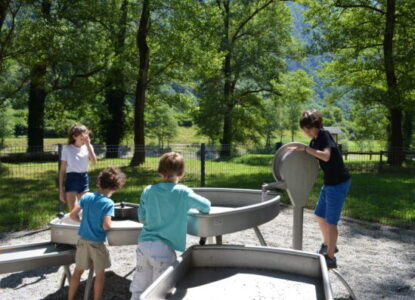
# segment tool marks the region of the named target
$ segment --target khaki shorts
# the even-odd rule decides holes
[[[109,252],[104,243],[105,242],[95,242],[80,238],[77,243],[77,249],[75,258],[76,266],[84,271],[93,267],[95,271],[100,271],[110,267],[111,265],[110,259]]]

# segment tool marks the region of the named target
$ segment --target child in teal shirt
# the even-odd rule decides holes
[[[198,210],[203,213],[208,213],[210,210],[210,203],[207,199],[196,194],[189,188],[183,185],[177,184],[184,173],[184,161],[182,156],[177,153],[171,152],[163,155],[160,160],[158,172],[162,179],[161,183],[146,187],[141,196],[139,212],[139,221],[144,224],[142,231],[138,239],[137,253],[137,263],[136,268],[130,288],[132,295],[132,299],[138,299],[144,290],[166,270],[168,266],[176,260],[175,250],[180,251],[185,251],[187,224],[187,214],[189,210],[193,208]]]

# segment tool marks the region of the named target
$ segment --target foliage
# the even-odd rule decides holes
[[[287,125],[286,129],[289,129],[291,132],[291,140],[294,141],[294,133],[298,130],[299,126],[299,118],[301,113],[304,109],[304,103],[308,100],[313,96],[313,90],[314,82],[312,78],[308,76],[306,72],[302,70],[298,70],[296,71],[281,75],[281,83],[275,83],[275,86],[281,95],[281,99],[282,105],[286,106],[286,117]]]
[[[14,122],[13,113],[10,102],[7,102],[0,106],[0,146],[4,145],[5,138],[12,136],[14,132]]]
[[[174,116],[173,109],[166,104],[154,106],[147,106],[146,117],[147,115],[146,123],[148,128],[146,133],[148,137],[153,138],[157,138],[158,142],[158,146],[163,149],[165,147],[166,143],[169,144],[173,138],[177,135],[178,131],[178,126],[177,121]]]
[[[388,129],[390,146],[396,148],[402,147],[403,143],[402,130],[402,119],[405,111],[414,106],[415,100],[413,96],[415,77],[413,72],[415,64],[415,55],[412,50],[415,46],[415,2],[407,0],[401,1],[390,0],[364,1],[357,0],[343,1],[304,0],[299,2],[308,7],[304,12],[306,19],[311,25],[310,31],[313,36],[313,43],[310,49],[315,53],[331,53],[331,61],[326,63],[322,72],[326,80],[327,86],[336,87],[334,91],[334,97],[339,98],[346,95],[365,106],[372,106],[380,105],[387,109],[389,124]],[[401,159],[393,163],[401,164]]]

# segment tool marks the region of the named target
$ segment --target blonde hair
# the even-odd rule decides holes
[[[184,173],[185,165],[183,157],[181,154],[174,152],[168,152],[170,153],[166,153],[161,156],[158,169],[158,173],[166,177],[170,177],[177,176],[181,177]]]
[[[78,136],[81,134],[89,131],[85,125],[75,123],[69,128],[68,133],[68,145],[76,143],[75,142],[74,136]]]

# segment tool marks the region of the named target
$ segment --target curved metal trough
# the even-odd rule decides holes
[[[279,214],[280,208],[280,195],[275,193],[264,193],[260,190],[222,188],[193,188],[194,192],[210,200],[212,206],[210,214],[201,214],[195,211],[190,211],[188,215],[188,223],[187,230],[188,234],[205,238],[208,237],[219,236],[230,233],[241,231],[250,228],[254,228],[273,219]]]
[[[137,244],[137,238],[141,230],[143,225],[137,221],[137,210],[139,206],[138,204],[130,203],[115,203],[115,217],[112,223],[112,228],[107,233],[107,238],[108,244],[114,246],[129,245],[133,245]],[[78,233],[79,227],[79,223],[74,221],[69,218],[69,214],[67,214],[62,218],[56,218],[49,223],[51,230],[51,241],[55,243],[64,244],[76,245],[79,238]]]
[[[268,193],[264,194],[267,199],[263,199],[263,195],[261,190],[227,189],[228,188],[195,188],[194,191],[210,200],[212,204],[212,211],[208,214],[202,214],[190,211],[188,217],[188,226],[187,230],[189,234],[201,237],[211,237],[239,231],[254,227],[257,235],[261,235],[256,227],[271,220],[277,216],[279,212],[279,205],[280,195]],[[137,238],[141,230],[143,225],[137,221],[137,211],[140,205],[132,203],[115,203],[115,217],[112,223],[112,227],[107,233],[108,244],[113,246],[126,245],[133,245],[137,243]],[[56,218],[49,223],[51,230],[51,241],[56,243],[76,245],[78,238],[79,223],[74,221],[69,218],[69,213],[62,218]],[[257,236],[261,239],[263,236]]]
[[[225,246],[210,246],[194,246],[190,248],[170,267],[141,295],[141,299],[247,299],[333,299],[327,270],[323,256],[317,254],[294,250],[265,247]]]

